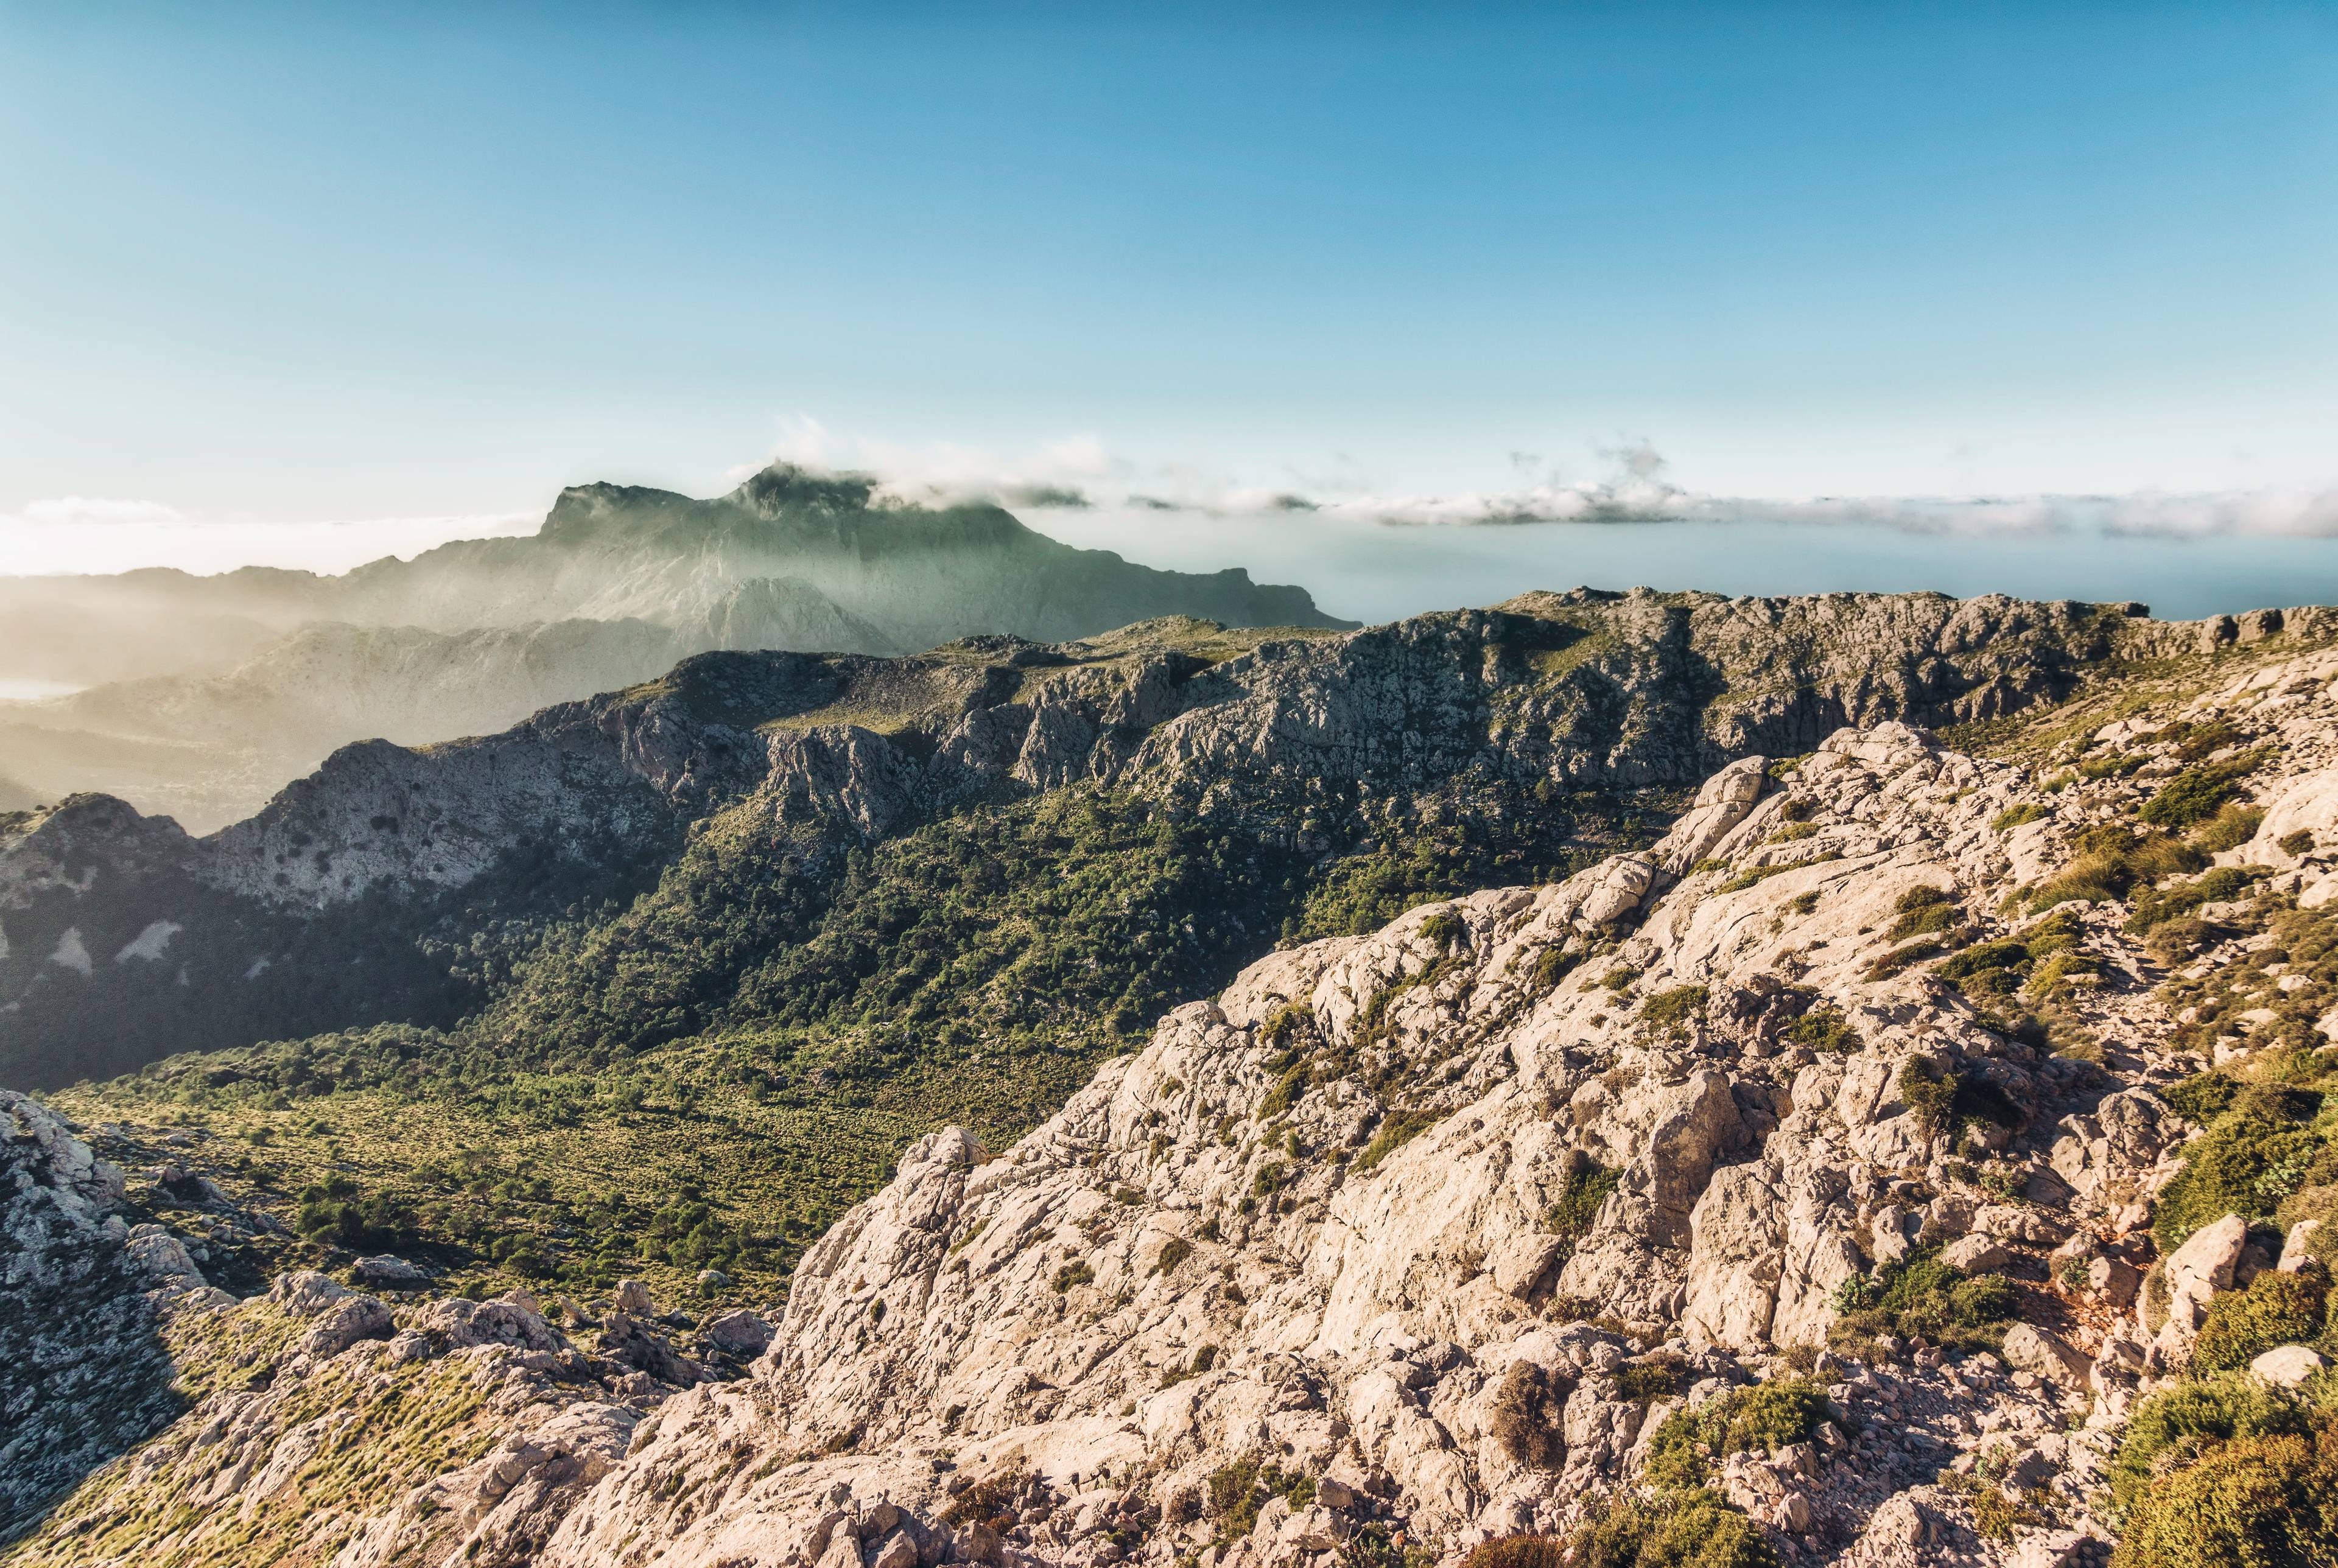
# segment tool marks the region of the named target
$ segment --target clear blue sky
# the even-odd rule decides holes
[[[539,510],[558,485],[603,475],[711,491],[800,415],[860,438],[1017,453],[1075,436],[1150,464],[1191,463],[1269,485],[1333,472],[1391,489],[1499,483],[1516,451],[1587,473],[1601,446],[1650,440],[1684,485],[1730,495],[2217,487],[2338,479],[2338,5],[1358,6],[43,5],[0,2],[0,514],[68,495],[273,519]]]

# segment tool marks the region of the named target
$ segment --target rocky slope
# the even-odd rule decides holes
[[[2247,657],[2137,675],[2026,728],[1992,760],[1897,721],[1839,730],[1799,759],[1721,767],[1662,841],[1550,886],[1490,890],[1261,959],[1215,1000],[1184,1006],[1018,1144],[993,1151],[955,1128],[926,1139],[804,1258],[773,1337],[743,1378],[706,1378],[679,1360],[611,1377],[640,1301],[597,1304],[599,1350],[560,1335],[524,1301],[405,1309],[328,1298],[360,1332],[275,1329],[260,1395],[211,1391],[164,1436],[82,1487],[16,1549],[21,1562],[220,1561],[235,1543],[313,1517],[293,1561],[903,1568],[934,1564],[1454,1563],[1478,1542],[1573,1535],[1586,1562],[2082,1563],[2119,1548],[2132,1563],[2327,1560],[2320,1219],[2338,1210],[2338,1132],[2318,1114],[2338,998],[2338,652],[2287,641]],[[411,1367],[466,1426],[451,1454],[403,1446],[397,1481],[315,1503],[300,1487],[378,1462],[350,1403]],[[222,1318],[279,1323],[328,1288],[296,1277]],[[528,1348],[467,1348],[455,1318],[506,1312]],[[200,1494],[220,1505],[205,1522],[153,1521],[160,1499]]]

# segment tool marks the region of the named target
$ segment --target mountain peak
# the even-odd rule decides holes
[[[815,470],[783,461],[776,462],[758,472],[723,497],[725,501],[768,517],[788,513],[817,512],[830,513],[867,511],[879,482],[873,475]]]

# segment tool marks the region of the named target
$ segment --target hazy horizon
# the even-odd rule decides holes
[[[2035,532],[2338,534],[2338,13],[2317,6],[1839,10],[1695,5],[1390,10],[1070,8],[602,10],[548,29],[524,12],[427,5],[386,13],[254,5],[0,7],[0,570],[110,570],[155,560],[341,565],[458,535],[528,530],[562,485],[607,478],[707,495],[774,454],[871,469],[911,485],[998,482],[1186,507],[1128,525],[1129,551],[1276,559],[1215,519],[1278,520],[1278,502],[1440,524],[1699,508],[1699,518],[1819,511],[1846,528],[1940,527],[1942,510],[1989,509],[1984,547]],[[1930,572],[1929,548],[1843,535],[1852,555]],[[2011,592],[2059,550],[2003,544]],[[1522,532],[1497,547],[1538,576],[1553,544]],[[2245,546],[2207,575],[2252,581]]]

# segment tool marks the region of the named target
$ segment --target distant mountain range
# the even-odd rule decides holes
[[[0,705],[0,744],[17,788],[41,800],[101,789],[203,832],[244,816],[342,743],[378,737],[414,745],[502,729],[539,708],[653,679],[692,652],[749,649],[895,655],[988,632],[1059,642],[1164,615],[1192,615],[1238,626],[1346,627],[1299,588],[1252,583],[1240,568],[1206,575],[1160,571],[1047,539],[990,504],[932,509],[880,501],[870,480],[776,466],[712,501],[604,483],[565,490],[536,535],[452,543],[408,561],[385,558],[338,577],[254,567],[207,578],[159,570],[84,578],[0,579],[0,617],[20,633],[0,650],[0,674],[88,687],[69,697]]]

